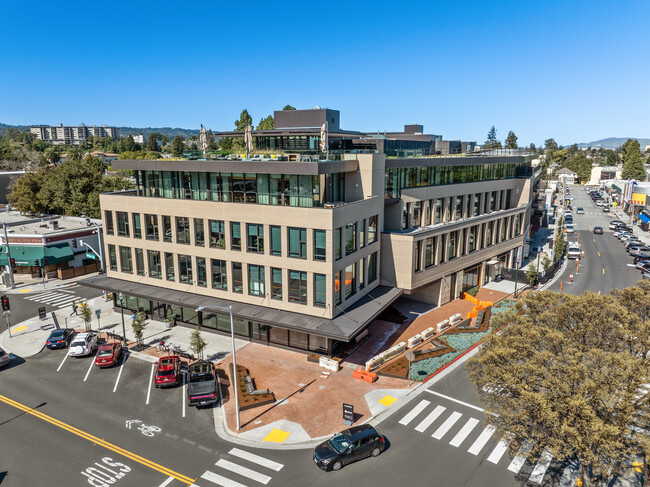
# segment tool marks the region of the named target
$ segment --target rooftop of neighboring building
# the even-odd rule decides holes
[[[86,218],[76,217],[70,217],[55,215],[29,215],[23,214],[15,210],[0,211],[0,225],[6,224],[8,234],[33,235],[37,235],[41,236],[67,232],[84,229],[93,226],[88,224]],[[91,223],[94,223],[101,227],[102,223],[101,219],[89,219]]]

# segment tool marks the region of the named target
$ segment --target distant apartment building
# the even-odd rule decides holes
[[[64,126],[60,124],[56,126],[30,126],[30,133],[34,134],[39,140],[57,145],[76,145],[85,144],[90,136],[102,138],[112,138],[119,141],[120,135],[118,127],[100,126],[87,126],[83,125],[77,126]]]
[[[201,307],[233,306],[234,331],[240,338],[274,346],[333,355],[362,335],[375,318],[402,294],[437,305],[459,297],[466,290],[494,279],[500,265],[511,266],[523,249],[530,218],[534,177],[531,156],[517,154],[413,157],[394,157],[378,150],[361,153],[355,149],[308,157],[302,152],[286,155],[280,160],[114,160],[113,168],[133,171],[137,190],[100,195],[105,234],[106,275],[82,281],[84,285],[125,294],[125,307],[162,321],[171,317],[179,323],[221,333],[231,333],[228,312],[197,310]],[[272,131],[257,131],[260,144],[300,144],[312,155],[310,136],[320,139],[319,123],[326,118],[338,144],[363,133],[340,130],[331,109],[309,114],[294,114],[294,121],[311,127],[288,127],[284,124]]]
[[[143,135],[145,134],[134,134],[136,135],[132,135],[132,137],[135,143],[142,144],[143,146],[146,142],[146,137]]]

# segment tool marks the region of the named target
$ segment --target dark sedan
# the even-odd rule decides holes
[[[326,471],[339,470],[345,465],[370,456],[377,457],[385,449],[386,445],[385,438],[373,427],[369,425],[361,425],[344,430],[316,447],[313,454],[313,460],[319,468]]]
[[[595,226],[593,231],[595,235],[596,234],[603,234],[603,228],[599,226]]]
[[[67,329],[61,329],[55,330],[51,333],[46,341],[46,347],[49,349],[68,348],[71,342],[75,335],[75,331],[72,329],[65,328]]]

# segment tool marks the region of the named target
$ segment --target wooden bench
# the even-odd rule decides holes
[[[247,392],[249,395],[264,394],[268,394],[269,390],[268,389],[262,390],[257,390],[254,385],[251,376],[247,374],[243,376],[243,377],[246,387]]]

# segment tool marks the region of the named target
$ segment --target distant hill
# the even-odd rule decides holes
[[[601,147],[610,149],[614,149],[621,146],[629,139],[633,139],[636,137],[625,137],[621,138],[613,137],[602,139],[586,143],[578,143],[577,145],[582,148],[583,147]],[[650,138],[636,138],[641,146],[641,151],[646,147],[644,146],[650,145]]]
[[[172,139],[178,135],[187,138],[193,135],[200,135],[200,129],[190,129],[166,127],[156,128],[148,127],[144,128],[130,127],[119,127],[121,136],[135,135],[138,134],[144,134],[147,138],[153,131],[167,136]],[[24,132],[29,132],[29,126],[19,125],[13,125],[0,123],[0,134],[4,134],[8,128],[15,128]]]

